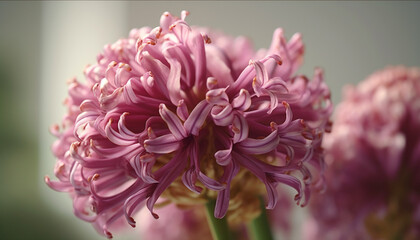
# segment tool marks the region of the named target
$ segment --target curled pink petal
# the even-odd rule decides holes
[[[219,88],[218,82],[216,78],[212,77],[208,77],[206,83],[207,89],[212,90],[218,88]]]
[[[155,157],[151,154],[146,154],[142,156],[138,155],[131,160],[130,163],[133,168],[136,172],[136,173],[144,182],[149,183],[157,183],[158,181],[153,177],[151,172],[153,165],[155,162]]]
[[[232,178],[236,176],[239,171],[239,167],[236,163],[232,161],[229,165],[227,165],[226,171],[223,177],[226,180],[227,184],[225,189],[221,190],[218,194],[216,202],[214,216],[217,218],[223,218],[226,214],[228,209],[230,196],[230,186]]]
[[[182,180],[185,186],[192,191],[198,194],[200,194],[203,189],[202,188],[195,185],[196,182],[198,177],[195,169],[193,168],[191,168],[184,173],[182,177]]]
[[[203,100],[203,101],[199,102],[196,107],[195,107],[186,121],[185,120],[184,126],[187,131],[188,132],[194,135],[198,135],[199,131],[207,117],[213,105],[208,103],[207,102]]]
[[[160,196],[163,192],[179,175],[182,171],[185,166],[186,161],[181,159],[185,159],[183,155],[185,153],[181,151],[166,165],[168,167],[165,172],[165,174],[160,174],[164,168],[161,168],[159,174],[162,175],[159,179],[159,183],[157,183],[155,189],[150,197],[147,201],[146,205],[151,212],[154,217],[158,219],[158,215],[153,212],[153,207],[155,203]]]
[[[168,125],[169,130],[171,131],[173,135],[177,140],[181,140],[187,136],[187,132],[178,117],[174,113],[167,109],[167,107],[163,104],[162,103],[159,107],[159,112],[161,116],[165,121]]]
[[[168,86],[169,96],[173,104],[174,103],[178,103],[182,98],[180,91],[181,91],[181,86],[180,82],[181,74],[181,65],[179,62],[175,61],[169,61],[171,65],[169,74],[168,79]]]
[[[217,181],[213,179],[210,178],[204,174],[200,171],[198,174],[198,180],[203,183],[206,187],[212,190],[219,191],[225,189],[225,186]]]
[[[233,143],[238,143],[244,141],[247,137],[248,139],[249,128],[248,124],[245,118],[241,115],[237,114],[236,116],[235,114],[232,124],[232,130],[234,134]]]
[[[219,106],[214,106],[211,111],[211,115],[215,124],[221,126],[227,126],[232,123],[234,117],[233,110],[232,106],[230,104],[223,107]]]
[[[252,101],[251,102],[251,97],[248,91],[244,89],[241,89],[238,96],[232,100],[232,107],[239,110],[244,111],[248,110],[251,105]]]
[[[216,89],[208,91],[206,95],[206,100],[210,103],[217,105],[224,106],[228,104],[229,104],[229,98],[226,93],[225,90],[227,89],[220,88],[218,89]]]
[[[179,139],[178,141],[173,134],[168,134],[152,139],[146,140],[144,143],[144,147],[148,152],[153,153],[163,154],[170,153],[178,149],[180,145]]]
[[[269,80],[268,78],[268,74],[266,69],[262,62],[258,61],[253,61],[253,63],[256,73],[256,77],[255,81],[260,85],[264,85]]]
[[[187,107],[184,101],[185,100],[180,100],[178,103],[177,110],[177,114],[183,122],[184,121],[189,117],[188,107],[187,109]]]
[[[231,155],[232,147],[232,143],[229,149],[221,150],[217,151],[214,156],[215,156],[216,160],[216,162],[220,165],[224,166],[228,165],[231,161],[232,159]]]
[[[242,152],[249,154],[262,154],[267,153],[273,150],[278,145],[279,139],[277,131],[278,130],[274,131],[263,139],[258,139],[248,138],[240,142],[237,146]]]
[[[115,144],[120,145],[129,145],[134,144],[136,140],[132,138],[127,138],[126,136],[122,135],[116,131],[112,128],[112,119],[110,119],[110,120],[106,126],[105,131],[109,140]]]

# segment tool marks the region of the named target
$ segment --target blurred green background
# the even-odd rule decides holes
[[[51,175],[55,161],[48,149],[54,139],[48,133],[48,128],[51,124],[59,122],[64,110],[62,102],[66,94],[65,80],[74,76],[81,76],[83,66],[94,61],[97,54],[105,43],[110,43],[128,35],[129,28],[145,26],[158,26],[160,15],[166,10],[178,15],[183,8],[192,12],[187,21],[193,25],[202,25],[224,30],[233,35],[245,35],[253,39],[256,47],[268,47],[274,28],[283,26],[287,37],[298,31],[302,33],[306,47],[305,64],[300,71],[311,77],[314,66],[320,66],[326,69],[326,81],[331,87],[335,104],[340,100],[341,88],[346,84],[359,82],[371,73],[388,65],[404,64],[410,66],[420,66],[420,27],[420,2],[312,2],[238,2],[101,2],[6,2],[0,1],[0,191],[0,239],[104,239],[95,233],[92,227],[73,216],[71,202],[65,194],[56,193],[46,187],[42,180],[45,174]],[[86,60],[74,60],[89,50],[93,52]],[[137,239],[132,236],[121,235],[115,239]],[[93,40],[93,35],[107,35],[99,41]],[[117,21],[119,25],[118,30],[109,24]],[[112,8],[116,14],[104,14]],[[298,224],[301,214],[292,220]],[[295,225],[295,232],[299,232],[299,226]],[[99,21],[97,15],[105,17]]]
[[[64,223],[73,216],[58,215],[42,200],[39,189],[40,175],[38,170],[39,162],[39,147],[38,143],[39,121],[39,101],[40,53],[41,3],[22,3],[0,2],[0,9],[0,112],[0,189],[0,239],[83,239],[76,231]]]

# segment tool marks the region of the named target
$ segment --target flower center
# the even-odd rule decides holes
[[[264,185],[261,181],[245,168],[241,168],[236,176],[232,181],[230,187],[230,197],[227,217],[229,224],[235,226],[253,219],[260,214],[260,204],[259,196],[266,194]],[[221,147],[215,135],[215,131],[225,131],[220,127],[215,125],[210,121],[206,121],[201,130],[199,136],[195,137],[190,136],[183,140],[183,146],[193,144],[196,140],[200,149],[199,160],[200,170],[207,176],[218,181],[223,176],[224,172],[223,167],[216,162],[214,155]],[[171,202],[183,207],[193,207],[197,205],[203,205],[210,199],[216,199],[218,192],[207,188],[199,181],[196,183],[198,187],[203,189],[200,194],[190,191],[186,191],[186,188],[182,181],[182,177],[180,176],[163,192],[162,197]],[[165,163],[172,157],[168,155],[164,155],[157,162]]]

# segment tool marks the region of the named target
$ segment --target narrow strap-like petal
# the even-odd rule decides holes
[[[248,138],[234,146],[239,148],[241,152],[249,154],[264,154],[269,152],[276,148],[279,142],[279,138],[278,135],[277,130],[275,130],[269,135],[262,139],[258,139]]]
[[[259,61],[254,61],[253,63],[256,73],[256,80],[259,84],[260,85],[264,85],[269,80],[268,78],[268,74],[265,67],[263,63]]]
[[[186,121],[185,120],[184,126],[188,133],[197,136],[200,130],[210,111],[213,106],[212,104],[207,103],[207,101],[203,100],[202,101],[198,103],[196,107],[195,107]]]
[[[238,143],[244,141],[247,137],[248,139],[249,128],[248,124],[245,118],[240,114],[235,114],[232,125],[232,130],[234,134],[233,143]]]
[[[176,104],[182,99],[181,92],[181,65],[178,61],[170,59],[168,59],[168,60],[170,64],[170,70],[169,75],[167,81],[167,86],[171,102],[175,105]]]
[[[273,178],[274,181],[283,183],[291,187],[297,191],[297,193],[295,197],[295,199],[300,199],[302,195],[303,191],[303,187],[301,181],[295,177],[287,174],[279,174],[275,173],[277,174],[270,174],[270,177]]]
[[[238,96],[233,99],[232,103],[232,107],[239,110],[244,111],[249,110],[247,109],[251,106],[252,100],[251,102],[251,97],[249,93],[246,89],[241,89]]]
[[[176,139],[173,135],[174,134],[167,134],[153,139],[149,139],[144,142],[144,148],[150,153],[164,154],[173,152],[179,148],[180,144],[179,140]]]
[[[206,85],[205,86],[206,82],[205,80],[207,71],[206,70],[206,56],[203,38],[201,34],[194,34],[189,40],[188,45],[194,57],[194,63],[196,71],[195,81],[194,85],[196,89],[204,89]]]
[[[200,171],[199,170],[198,176],[198,180],[203,183],[206,187],[212,190],[219,191],[225,189],[226,186],[225,186],[219,182],[207,176],[203,173]]]
[[[214,212],[214,216],[219,219],[224,217],[226,214],[228,209],[230,197],[230,188],[231,180],[236,176],[239,171],[239,166],[233,161],[232,160],[230,164],[226,166],[224,174],[221,179],[226,181],[226,188],[220,191],[219,192],[217,198]]]
[[[153,57],[148,54],[142,54],[144,55],[142,59],[141,63],[144,64],[145,68],[150,69],[157,86],[155,87],[168,99],[170,99],[168,90],[166,82],[168,78],[169,74],[169,69],[163,64],[158,60],[154,59]]]
[[[232,76],[231,70],[230,61],[227,57],[221,50],[221,49],[212,45],[206,45],[206,49],[207,71],[209,71],[210,76],[212,76],[216,78],[220,87],[225,87],[229,86],[234,82]]]
[[[210,103],[217,105],[224,106],[228,104],[229,104],[229,98],[226,93],[226,89],[224,88],[219,88],[217,89],[209,90],[206,94],[206,100]]]
[[[156,160],[153,154],[146,154],[142,156],[141,157],[140,154],[130,159],[130,164],[133,168],[138,176],[139,177],[146,183],[156,183],[158,182],[153,176],[151,172],[153,166]]]
[[[189,116],[188,108],[187,107],[184,100],[180,100],[178,103],[176,113],[177,111],[177,114],[180,118],[182,121],[185,121]]]
[[[181,140],[187,136],[187,132],[184,127],[177,115],[175,114],[167,108],[165,104],[161,104],[159,107],[159,112],[161,116],[164,120],[167,123],[168,127],[173,135],[177,140]]]
[[[146,205],[154,217],[158,218],[157,214],[153,212],[153,207],[157,200],[163,192],[181,173],[186,166],[187,158],[185,158],[185,151],[178,151],[176,155],[171,159],[169,163],[168,163],[157,171],[156,175],[160,175],[158,179],[159,183],[156,184],[156,187],[149,199],[147,201]]]
[[[136,143],[136,139],[131,137],[127,137],[122,135],[118,132],[113,129],[112,124],[112,120],[111,118],[108,122],[108,123],[105,128],[105,131],[108,139],[115,144],[120,145],[125,145],[123,146],[131,145]]]
[[[232,106],[229,104],[223,107],[221,106],[214,106],[211,111],[211,115],[215,124],[219,126],[227,126],[231,124],[233,120],[234,116],[234,112]]]
[[[203,189],[200,187],[195,185],[197,180],[197,175],[196,170],[195,168],[191,168],[185,172],[184,173],[182,177],[182,181],[185,186],[190,190],[195,193],[200,194]]]
[[[232,159],[231,154],[233,143],[232,145],[231,143],[230,148],[222,150],[217,151],[214,155],[218,164],[222,166],[226,166],[230,163]]]
[[[176,44],[171,46],[164,49],[165,56],[168,60],[172,68],[172,62],[176,62],[178,63],[180,68],[179,71],[182,68],[185,73],[184,79],[183,83],[190,89],[193,85],[195,81],[195,66],[193,61],[191,58],[190,54],[190,50],[185,46],[181,44]],[[171,91],[171,89],[168,90]]]

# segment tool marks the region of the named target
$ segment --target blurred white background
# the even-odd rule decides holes
[[[312,77],[314,67],[322,67],[325,71],[326,82],[331,88],[333,101],[336,105],[341,98],[341,90],[344,85],[357,83],[373,72],[390,65],[420,66],[420,27],[420,2],[384,1],[360,2],[308,1],[280,2],[272,1],[264,2],[240,1],[224,2],[220,1],[210,2],[177,1],[163,2],[106,1],[76,2],[0,2],[0,104],[1,108],[0,129],[1,142],[0,183],[0,234],[7,239],[103,239],[87,224],[74,217],[68,196],[54,192],[43,183],[43,175],[52,175],[54,160],[49,148],[54,139],[48,132],[49,126],[60,121],[65,109],[62,103],[66,95],[66,80],[75,76],[81,79],[84,66],[95,61],[104,44],[114,42],[119,38],[127,36],[130,29],[145,26],[158,27],[160,15],[166,10],[177,16],[184,9],[191,12],[186,21],[192,25],[208,26],[235,36],[244,35],[253,40],[255,48],[269,47],[274,29],[281,27],[285,30],[286,36],[290,37],[296,32],[302,33],[306,48],[305,61],[300,72]],[[114,239],[129,239],[130,236],[118,236]],[[299,224],[294,231],[299,232]]]

